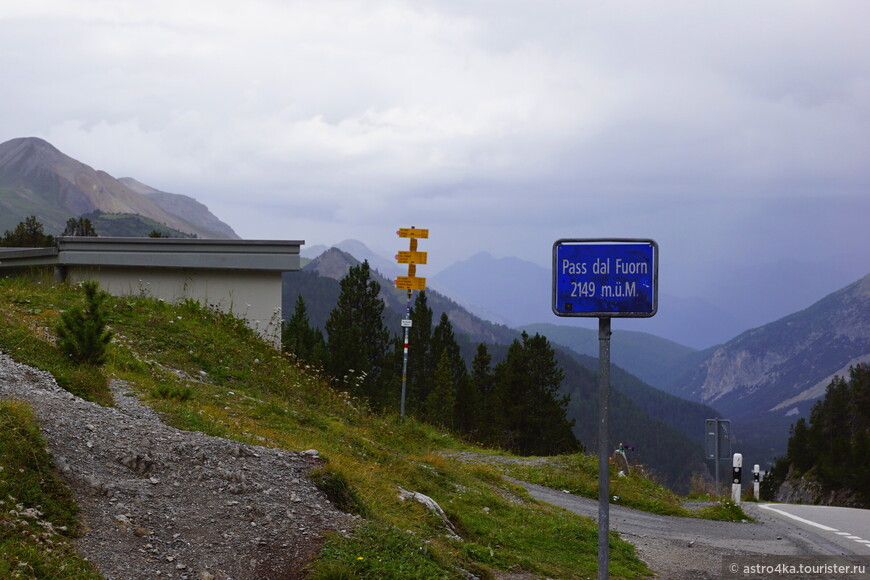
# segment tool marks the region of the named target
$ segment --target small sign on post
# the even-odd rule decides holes
[[[609,420],[611,319],[617,317],[652,317],[657,310],[658,245],[651,239],[561,239],[553,244],[553,275],[552,308],[556,316],[579,317],[597,317],[599,321],[599,361],[598,365],[599,411],[598,451],[599,467],[598,572],[599,580],[606,580],[609,576]]]

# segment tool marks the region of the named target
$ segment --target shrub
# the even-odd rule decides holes
[[[58,344],[62,352],[76,362],[95,365],[102,365],[105,361],[107,347],[114,333],[107,329],[107,319],[104,304],[108,294],[99,290],[98,282],[86,281],[82,285],[85,295],[85,307],[77,306],[68,310],[62,314],[56,329],[59,340]]]

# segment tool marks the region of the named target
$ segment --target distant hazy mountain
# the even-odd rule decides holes
[[[178,216],[197,227],[212,234],[201,237],[239,239],[239,237],[230,226],[219,219],[210,212],[207,206],[188,196],[174,193],[163,192],[129,177],[123,177],[118,180],[134,191],[152,199],[159,207],[172,214]]]
[[[714,406],[733,418],[778,417],[805,415],[809,407],[824,394],[826,387],[834,375],[847,376],[849,367],[860,362],[870,362],[870,273],[863,278],[824,298],[806,309],[744,333],[717,348],[713,349],[686,379],[676,384],[673,393]]]
[[[156,200],[137,192],[104,171],[98,171],[62,153],[46,141],[36,138],[19,138],[0,144],[0,231],[12,228],[32,214],[45,226],[46,232],[56,234],[62,232],[68,219],[95,211],[109,213],[141,215],[179,231],[204,237],[228,237],[196,225],[185,218],[163,208]]]
[[[491,320],[498,320],[512,327],[543,323],[591,327],[595,325],[595,320],[559,318],[552,313],[552,271],[534,263],[511,257],[495,258],[487,252],[481,252],[466,260],[455,263],[432,277],[431,284],[470,308],[474,313]],[[654,317],[646,319],[621,319],[615,328],[650,333],[695,348],[702,348],[723,342],[746,329],[735,322],[731,314],[700,298],[679,298],[659,291],[659,311]]]
[[[475,343],[480,342],[509,343],[517,335],[516,331],[489,322],[472,315],[455,302],[435,291],[427,290],[428,306],[433,309],[436,323],[442,312],[446,312],[456,331],[462,333]],[[304,267],[303,272],[311,273],[337,281],[343,278],[351,267],[364,261],[337,248],[330,248]],[[400,328],[400,320],[404,315],[407,305],[407,291],[396,289],[393,281],[374,271],[371,277],[381,285],[381,296],[390,311],[394,328]],[[297,297],[300,292],[293,288],[293,283],[285,283],[284,300],[284,309],[287,316],[291,314]],[[285,281],[293,280],[293,274],[285,275]],[[304,296],[306,303],[315,299],[310,296]],[[334,306],[334,302],[329,307],[330,311]]]
[[[692,360],[691,355],[699,351],[651,334],[632,331],[614,330],[611,339],[611,361],[655,388],[663,389],[673,383],[675,379],[687,370],[687,362]],[[539,333],[548,337],[551,341],[569,348],[575,352],[598,359],[599,351],[599,339],[597,330],[570,326],[551,324],[531,324],[520,328],[531,334]]]

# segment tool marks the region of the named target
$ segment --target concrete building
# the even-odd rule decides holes
[[[96,280],[104,290],[115,296],[146,296],[171,302],[192,299],[244,319],[249,326],[267,340],[280,346],[282,283],[282,272],[299,271],[301,241],[133,238],[101,238],[61,237],[55,248],[0,248],[0,276],[36,269],[53,271],[56,280],[75,283],[86,280]]]

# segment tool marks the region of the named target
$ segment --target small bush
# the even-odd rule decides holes
[[[733,522],[748,521],[753,521],[742,509],[739,505],[730,499],[723,499],[713,505],[702,508],[699,512],[700,516],[706,519],[721,521],[729,521]]]
[[[88,281],[81,284],[85,294],[85,307],[77,306],[72,308],[63,313],[56,329],[59,340],[58,344],[62,352],[76,362],[97,365],[101,365],[105,362],[107,347],[114,333],[107,329],[107,319],[104,303],[109,294],[100,291],[97,283],[93,281]]]
[[[161,383],[151,389],[150,393],[153,398],[160,399],[173,399],[181,402],[185,402],[189,400],[193,397],[193,391],[189,386],[176,385],[165,383]]]

